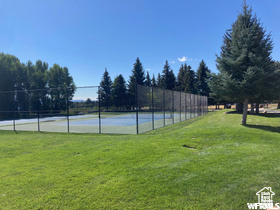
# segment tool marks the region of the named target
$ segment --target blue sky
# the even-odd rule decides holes
[[[19,58],[21,62],[26,63],[29,59],[34,63],[39,59],[52,65],[55,63],[68,68],[77,86],[94,85],[99,84],[106,66],[113,81],[115,75],[122,74],[127,81],[136,58],[139,57],[144,67],[151,74],[157,74],[162,71],[165,61],[169,61],[172,68],[177,75],[182,60],[196,70],[200,61],[203,59],[211,70],[216,73],[215,54],[219,54],[223,36],[225,32],[237,18],[238,13],[241,9],[242,0],[191,0],[91,0],[8,0],[0,0],[0,52],[14,55]],[[280,60],[280,0],[247,0],[247,4],[252,5],[253,11],[272,35],[274,46],[272,57],[276,60]]]

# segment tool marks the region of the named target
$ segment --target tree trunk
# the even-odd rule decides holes
[[[237,103],[236,106],[237,112],[239,113],[243,113],[243,103]]]
[[[219,103],[218,105],[218,110],[219,108]]]
[[[256,114],[259,114],[259,103],[256,103]]]
[[[247,98],[245,99],[244,100],[243,106],[244,104],[243,109],[242,121],[241,124],[246,125],[247,116],[248,108],[248,101],[249,101]]]
[[[254,103],[251,103],[251,114],[254,114]]]
[[[280,102],[278,102],[277,110],[278,109],[280,109]]]
[[[216,111],[218,108],[217,107],[218,105],[216,103]]]

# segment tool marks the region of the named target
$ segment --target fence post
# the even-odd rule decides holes
[[[206,105],[207,109],[206,109],[208,113],[208,97],[206,97]]]
[[[163,88],[162,87],[163,95],[163,113],[164,125],[165,127],[165,92]]]
[[[153,85],[152,88],[152,130],[154,130],[154,94]]]
[[[15,123],[16,113],[13,109],[13,114],[14,112],[13,116],[14,114],[13,121],[13,128],[14,132],[16,132],[16,128],[15,125],[16,127]]]
[[[192,97],[193,99],[192,94],[190,94],[190,119],[192,119],[193,114],[193,110],[192,103],[193,105],[192,100],[193,100]]]
[[[37,110],[37,114],[38,124],[38,132],[40,132],[40,125],[39,114],[39,110]]]
[[[138,125],[139,121],[138,116],[138,107],[139,109],[138,104],[138,93],[137,88],[138,84],[136,84],[135,89],[135,100],[136,114],[136,133],[139,134],[139,129]]]
[[[181,109],[182,105],[181,96],[181,90],[180,92],[180,123],[182,121],[181,118]]]
[[[98,112],[99,126],[99,134],[101,134],[101,114],[100,113],[101,109],[101,105],[100,90],[100,86],[98,86]]]
[[[205,115],[205,95],[203,98],[203,115]]]
[[[174,124],[174,105],[175,107],[174,98],[174,90],[172,90],[172,113],[173,111],[172,116],[172,124]]]
[[[67,102],[66,100],[67,110],[67,128],[68,134],[70,132],[69,121],[69,102],[68,91],[68,87],[66,87],[66,95],[67,99],[66,97]]]
[[[200,96],[200,110],[201,114],[199,115],[203,115],[202,108],[202,96]]]
[[[185,96],[185,120],[187,120],[187,94],[185,93],[184,92]]]

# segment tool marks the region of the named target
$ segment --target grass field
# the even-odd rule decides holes
[[[241,116],[237,114],[224,114],[224,111],[219,111],[140,135],[115,135],[81,134],[25,132],[0,131],[0,209],[147,209],[247,209],[247,203],[257,203],[256,192],[265,187],[271,187],[275,193],[274,202],[280,202],[280,164],[278,159],[280,155],[280,118],[276,115],[248,116],[248,126],[240,126]]]

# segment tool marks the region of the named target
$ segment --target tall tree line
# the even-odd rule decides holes
[[[76,88],[73,79],[70,75],[67,67],[62,67],[55,63],[50,69],[46,62],[39,60],[34,64],[30,61],[26,63],[21,63],[19,59],[12,55],[1,53],[0,56],[0,102],[0,113],[1,117],[11,116],[11,111],[21,111],[56,110],[65,110],[73,96]]]
[[[113,83],[106,68],[101,80],[100,85],[100,90],[101,106],[106,108],[107,111],[111,106],[121,110],[129,108],[132,109],[135,105],[136,84],[143,85],[149,87],[158,87],[166,89],[181,91],[189,93],[210,96],[210,89],[208,85],[209,78],[211,77],[211,73],[206,64],[203,60],[201,62],[196,72],[188,65],[186,63],[181,65],[177,78],[170,66],[168,61],[165,62],[162,72],[158,74],[156,79],[155,75],[150,76],[149,72],[145,72],[142,64],[138,57],[133,65],[133,69],[131,71],[131,75],[127,83],[122,75],[117,75]]]

